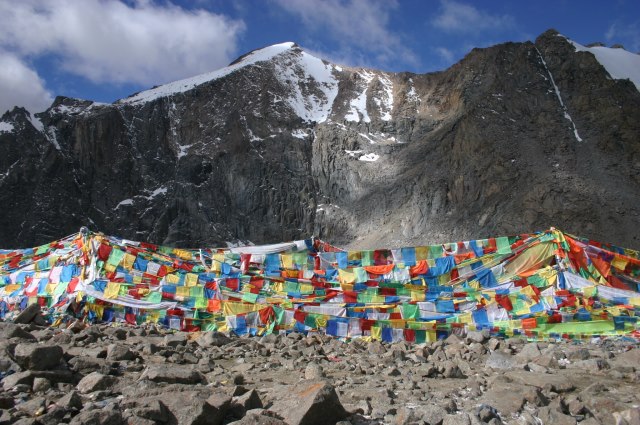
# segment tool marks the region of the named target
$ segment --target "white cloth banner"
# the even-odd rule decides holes
[[[121,305],[127,307],[138,308],[148,310],[163,310],[176,308],[177,302],[171,302],[151,303],[143,300],[139,300],[129,296],[119,296],[115,299],[104,298],[104,293],[97,291],[89,286],[83,291],[88,295],[101,300],[114,304]]]

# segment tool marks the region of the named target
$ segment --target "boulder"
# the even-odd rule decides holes
[[[134,360],[136,356],[127,346],[120,344],[110,344],[107,348],[107,354],[106,358],[109,360],[119,361],[128,360]]]
[[[537,343],[533,342],[534,343],[528,343],[523,346],[521,350],[516,356],[517,360],[522,363],[527,363],[531,361],[536,359],[541,356],[541,352]]]
[[[305,371],[305,379],[310,380],[315,380],[322,379],[324,376],[324,372],[322,366],[316,363],[312,362],[306,366]]]
[[[326,382],[322,381],[304,381],[289,387],[285,387],[277,394],[274,402],[270,409],[282,417],[284,421],[290,425],[321,425],[336,422],[347,417],[347,413],[341,403],[333,386]]]
[[[82,393],[88,393],[103,390],[107,390],[111,388],[116,382],[118,378],[108,375],[104,375],[98,372],[94,372],[81,379],[77,386],[78,391]]]
[[[30,323],[35,320],[37,316],[39,316],[41,312],[41,308],[39,304],[35,303],[27,306],[24,310],[20,312],[13,322],[17,324],[26,324]]]
[[[81,410],[83,406],[83,402],[78,392],[74,390],[72,390],[61,398],[57,400],[55,404],[60,407],[67,410],[75,409],[77,410]]]
[[[218,332],[204,332],[196,341],[197,344],[203,347],[220,347],[225,345],[231,342],[231,338],[227,337],[225,334]]]
[[[493,369],[501,369],[505,370],[512,369],[517,367],[517,362],[514,356],[498,351],[493,351],[487,358],[485,363],[485,367]]]
[[[467,334],[467,339],[472,342],[480,343],[484,343],[488,338],[489,340],[489,332],[487,331],[469,331]]]
[[[270,412],[260,409],[256,409],[255,411],[249,412],[241,419],[237,421],[231,422],[227,425],[288,425],[283,420],[269,415]]]
[[[164,345],[168,347],[174,347],[183,346],[186,344],[187,340],[187,334],[180,332],[181,333],[170,334],[166,335],[164,339]]]
[[[571,416],[565,414],[549,406],[539,408],[537,416],[541,420],[543,424],[566,425],[576,425],[577,423],[576,419]]]
[[[23,343],[16,345],[14,351],[14,359],[19,365],[25,369],[34,370],[48,370],[59,366],[63,356],[63,351],[61,347],[56,345],[42,345],[35,343]]]
[[[40,392],[44,392],[51,388],[51,384],[49,380],[45,378],[39,377],[35,377],[34,380],[33,384],[32,389],[34,393]]]
[[[170,367],[159,365],[150,365],[143,373],[139,379],[147,379],[154,382],[163,382],[173,384],[191,384],[206,383],[206,378],[200,372],[188,366],[173,365]]]
[[[164,415],[163,406],[166,410],[167,422],[178,425],[221,425],[232,398],[224,394],[214,393],[207,399],[203,397],[203,393],[196,391],[179,391],[160,395],[152,396],[138,400],[132,412],[143,418],[149,419],[160,422],[160,417]]]
[[[8,322],[4,323],[0,323],[0,339],[5,340],[12,338],[16,338],[34,341],[38,340],[32,334],[25,330],[20,326],[13,323]]]
[[[419,424],[424,423],[432,425],[441,425],[447,415],[447,411],[443,408],[435,404],[417,405],[410,404],[412,405],[406,405],[399,409],[395,417],[395,424],[400,425]]]
[[[112,409],[96,409],[92,410],[88,410],[82,411],[69,422],[70,425],[121,425],[123,422],[122,414],[118,410]]]

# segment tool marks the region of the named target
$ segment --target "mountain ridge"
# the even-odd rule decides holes
[[[610,79],[604,67],[588,52],[576,52],[570,41],[550,30],[533,42],[510,43],[474,50],[447,70],[424,74],[396,73],[338,66],[314,57],[291,45],[296,54],[242,66],[214,80],[147,101],[100,104],[61,97],[46,111],[37,115],[43,130],[21,128],[0,134],[0,174],[17,164],[0,182],[5,201],[18,206],[0,220],[1,244],[6,246],[50,240],[85,225],[129,238],[178,245],[218,244],[238,239],[262,244],[314,234],[333,243],[359,246],[417,244],[523,232],[553,227],[626,246],[638,246],[637,222],[639,201],[640,149],[637,142],[640,95],[632,81]],[[255,50],[231,63],[235,67],[255,54]]]

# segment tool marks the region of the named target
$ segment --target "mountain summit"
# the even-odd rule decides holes
[[[640,210],[640,56],[618,49],[583,47],[550,29],[533,42],[509,43],[471,51],[464,59],[445,71],[427,74],[395,73],[336,65],[310,55],[292,42],[251,51],[223,69],[150,89],[108,105],[59,96],[48,110],[33,117],[21,108],[5,113],[0,120],[0,199],[5,208],[0,218],[0,247],[35,245],[75,231],[83,225],[128,238],[187,246],[218,245],[237,240],[264,243],[315,235],[341,246],[401,246],[524,232],[556,226],[571,232],[632,247],[640,246],[637,228]]]

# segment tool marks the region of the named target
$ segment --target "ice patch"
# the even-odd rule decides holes
[[[380,156],[374,153],[368,153],[370,154],[366,154],[358,158],[359,161],[372,162],[373,162],[377,161],[380,157]]]
[[[564,112],[564,117],[570,121],[573,130],[574,136],[578,142],[584,141],[580,137],[574,122],[571,117],[562,99],[560,91],[556,84],[554,79],[540,51],[539,51],[536,46],[536,50],[541,60],[543,65],[547,72],[554,89],[557,97],[562,108]]]
[[[299,129],[292,131],[291,135],[296,138],[303,139],[303,140],[307,138],[308,136],[307,132],[303,130]]]
[[[113,209],[117,209],[122,206],[126,206],[133,205],[134,202],[133,199],[127,198],[129,199],[126,199],[117,204],[115,208]]]
[[[323,122],[327,120],[338,92],[338,83],[333,74],[334,66],[303,51],[296,55],[293,62],[285,61],[284,63],[276,62],[277,77],[282,84],[288,86],[291,92],[286,101],[298,116],[305,121]],[[316,84],[323,96],[318,96],[315,90]]]
[[[355,150],[353,151],[349,150],[345,150],[345,154],[346,153],[351,157],[355,157],[357,153],[358,154],[362,153],[362,150]]]
[[[157,196],[162,194],[166,194],[167,193],[167,189],[165,186],[161,186],[153,191],[150,195],[146,197],[146,199],[151,200]]]
[[[58,151],[61,151],[61,147],[57,140],[56,132],[55,131],[55,127],[49,127],[47,132],[46,133],[48,139],[54,146]]]
[[[568,40],[576,49],[577,52],[585,51],[593,54],[598,62],[603,66],[612,78],[617,79],[629,79],[636,87],[640,92],[640,55],[629,52],[623,49],[602,47],[603,46],[591,47],[586,47],[573,41]]]
[[[32,124],[36,130],[42,133],[44,132],[44,126],[40,119],[36,117],[33,115],[29,114],[29,119]]]
[[[374,77],[374,74],[368,71],[364,70],[358,73],[364,81],[364,89],[356,98],[351,100],[349,112],[345,116],[345,121],[355,122],[359,122],[362,115],[362,121],[369,123],[371,121],[366,108],[367,94],[368,86]]]
[[[179,159],[187,155],[188,149],[194,144],[189,144],[191,145],[178,145],[179,149],[179,151],[177,157]]]
[[[0,123],[0,133],[9,133],[13,132],[14,128],[13,124],[8,122],[3,121],[1,122]]]
[[[374,101],[380,109],[381,115],[381,119],[384,121],[390,121],[392,117],[391,113],[393,109],[393,85],[391,81],[384,73],[383,76],[378,77],[380,82],[383,86],[383,93],[382,98],[375,97]]]

